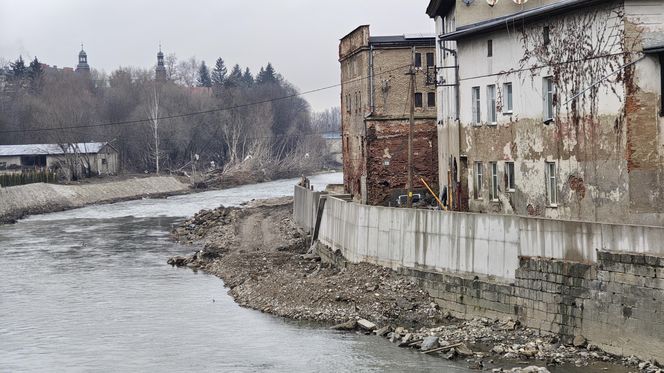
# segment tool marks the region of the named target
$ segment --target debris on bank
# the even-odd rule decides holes
[[[226,207],[202,211],[172,231],[174,240],[203,247],[191,257],[171,257],[169,264],[200,269],[222,278],[231,295],[240,305],[291,319],[328,322],[334,330],[379,335],[400,347],[416,349],[421,353],[466,362],[473,369],[500,372],[548,372],[546,367],[569,366],[598,370],[597,366],[610,367],[613,372],[622,365],[648,373],[662,372],[656,361],[644,362],[633,357],[621,358],[606,353],[578,337],[573,345],[565,345],[556,337],[523,327],[518,321],[481,318],[466,321],[453,318],[411,279],[386,268],[366,263],[354,264],[348,263],[342,268],[321,261],[320,257],[308,251],[310,244],[309,237],[292,221],[292,197],[251,202],[244,208]],[[525,364],[521,367],[508,369],[506,364],[516,365]]]

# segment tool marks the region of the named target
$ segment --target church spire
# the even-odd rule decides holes
[[[90,71],[90,67],[88,64],[87,59],[87,55],[83,48],[83,44],[81,42],[81,51],[79,52],[78,59],[78,63],[76,68],[76,72],[88,72]]]
[[[157,64],[155,72],[155,76],[157,81],[166,81],[167,77],[164,61],[164,55],[161,48],[161,42],[159,45],[159,51],[157,54]]]

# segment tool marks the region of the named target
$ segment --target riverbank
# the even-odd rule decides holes
[[[175,240],[203,247],[194,256],[171,258],[170,263],[200,269],[222,278],[230,293],[240,305],[291,319],[323,322],[338,328],[381,335],[399,346],[422,349],[446,358],[467,360],[470,367],[497,369],[523,363],[565,367],[565,371],[599,371],[626,372],[624,365],[654,372],[660,371],[653,364],[630,358],[623,359],[603,352],[581,340],[576,340],[576,346],[564,346],[556,337],[525,328],[511,320],[476,319],[467,321],[452,318],[409,278],[385,268],[365,263],[359,264],[344,263],[339,266],[324,263],[319,256],[308,253],[309,239],[291,219],[292,205],[290,198],[255,201],[244,208],[222,208],[202,211],[173,231]]]
[[[158,198],[190,192],[188,185],[171,176],[153,177],[137,178],[118,181],[73,185],[66,185],[38,183],[4,188],[0,188],[0,224],[13,223],[20,219],[30,215],[60,211],[96,204],[104,204],[143,198]]]

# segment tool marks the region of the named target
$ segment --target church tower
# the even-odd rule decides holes
[[[78,63],[76,67],[76,72],[80,72],[89,73],[90,71],[90,67],[88,64],[87,59],[87,55],[83,48],[83,44],[81,44],[81,51],[79,52]]]
[[[155,76],[157,81],[159,81],[163,82],[167,80],[167,75],[165,66],[164,61],[164,55],[162,51],[161,50],[161,45],[160,45],[158,54],[157,55],[157,64],[155,72]]]

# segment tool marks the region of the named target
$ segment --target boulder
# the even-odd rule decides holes
[[[463,343],[462,342],[459,346],[455,347],[455,349],[458,355],[463,356],[471,356],[474,354],[472,350],[471,350]]]
[[[425,337],[423,341],[421,346],[421,350],[424,351],[430,350],[438,347],[439,345],[439,338],[436,336],[427,336],[429,337]]]
[[[587,342],[585,338],[583,336],[579,335],[575,337],[573,341],[573,346],[576,347],[582,347],[586,346]]]

